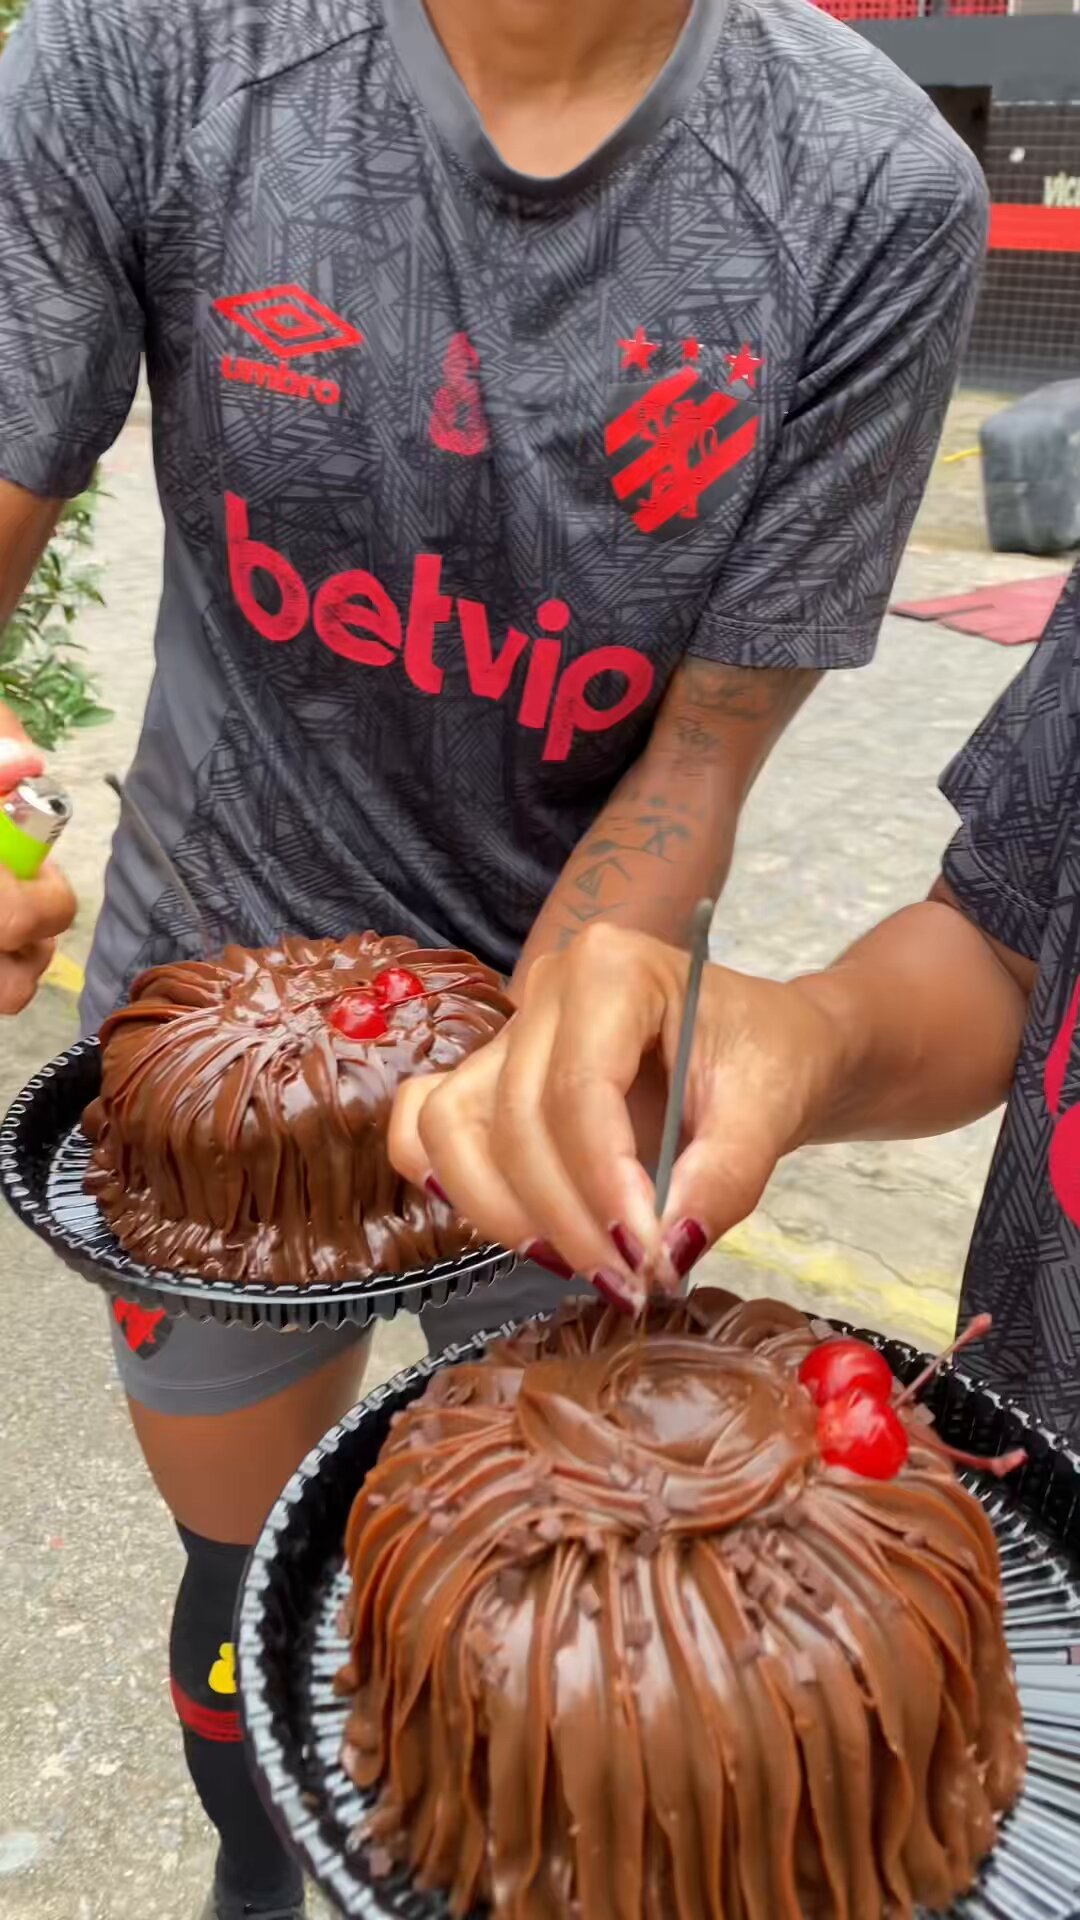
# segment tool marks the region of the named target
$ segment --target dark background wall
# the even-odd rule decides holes
[[[993,207],[991,245],[965,369],[968,381],[1024,390],[1054,378],[1080,377],[1080,205],[1047,208],[1046,182],[1060,175],[1080,180],[1080,13],[1063,10],[1072,0],[1023,0],[1024,11],[1002,12],[1003,0],[988,0],[994,11],[881,18],[884,11],[896,16],[911,0],[833,0],[831,5],[925,87],[946,118],[967,141],[985,169]]]
[[[990,249],[970,343],[966,373],[974,381],[1029,387],[1051,378],[1080,377],[1080,208],[1062,228],[1066,236],[1071,225],[1077,251]],[[1080,177],[1080,105],[995,102],[990,114],[983,160],[994,206],[1043,207],[1045,180],[1061,173]]]

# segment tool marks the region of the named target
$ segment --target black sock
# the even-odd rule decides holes
[[[280,1841],[261,1802],[242,1745],[234,1669],[233,1622],[238,1590],[250,1549],[211,1541],[179,1528],[188,1559],[177,1597],[170,1640],[170,1667],[173,1702],[181,1723],[187,1766],[201,1802],[221,1839],[217,1879],[221,1892],[262,1905],[298,1902],[304,1885],[301,1870]]]

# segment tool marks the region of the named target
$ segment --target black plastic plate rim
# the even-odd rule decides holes
[[[320,1621],[347,1589],[341,1561],[344,1524],[364,1471],[345,1489],[335,1485],[338,1456],[362,1437],[369,1462],[375,1459],[393,1413],[416,1397],[442,1368],[479,1355],[489,1342],[514,1330],[511,1321],[401,1373],[365,1397],[306,1457],[275,1503],[250,1558],[240,1596],[235,1630],[240,1706],[249,1753],[262,1797],[278,1830],[330,1902],[350,1920],[450,1920],[444,1896],[416,1889],[404,1870],[373,1883],[362,1853],[344,1844],[359,1798],[336,1758],[346,1703],[338,1702],[330,1731],[317,1738],[311,1703],[305,1700],[302,1677],[325,1686],[344,1657],[342,1642],[330,1654],[315,1647]],[[1021,1444],[1029,1448],[1029,1465],[1003,1483],[965,1474],[967,1484],[978,1487],[998,1537],[1033,1522],[1039,1534],[1023,1548],[1033,1576],[1065,1584],[1074,1636],[1080,1641],[1080,1459],[1063,1441],[961,1370],[944,1367],[925,1396],[942,1437],[966,1450],[993,1454]],[[951,1910],[951,1920],[1076,1920],[1080,1899],[1058,1906],[1024,1898],[1013,1878],[1030,1874],[1030,1835],[1017,1835],[1017,1860],[1005,1848],[1009,1825],[978,1886]],[[896,1376],[906,1384],[927,1362],[907,1345],[861,1329],[858,1335],[883,1352]],[[1066,1784],[1072,1859],[1080,1861],[1080,1792]],[[316,1537],[328,1498],[337,1515],[333,1545]],[[1036,1795],[1033,1823],[1065,1819],[1052,1804],[1048,1815]],[[1075,1779],[1080,1780],[1080,1691],[1077,1700]],[[1046,1874],[1060,1873],[1046,1840]],[[1017,1545],[1004,1541],[1002,1563]],[[1063,1659],[1057,1646],[1047,1660]],[[854,1330],[835,1322],[838,1333]]]
[[[58,1219],[48,1191],[53,1168],[77,1132],[82,1112],[100,1086],[100,1047],[96,1036],[82,1039],[39,1070],[16,1097],[0,1126],[0,1188],[18,1217],[71,1268],[112,1295],[163,1308],[170,1317],[184,1316],[249,1327],[265,1326],[278,1331],[368,1324],[406,1312],[441,1306],[450,1298],[507,1276],[516,1258],[501,1248],[487,1245],[426,1269],[324,1285],[271,1287],[209,1280],[145,1266],[125,1252],[90,1199],[84,1201],[94,1227],[81,1233]]]

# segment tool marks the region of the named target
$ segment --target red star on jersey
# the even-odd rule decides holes
[[[696,338],[690,337],[683,340],[681,349],[683,360],[687,362],[697,363],[699,354],[699,343]]]
[[[749,344],[744,341],[737,354],[729,354],[725,356],[729,364],[729,385],[742,380],[754,391],[756,371],[763,365],[763,359],[755,356]]]
[[[650,356],[658,350],[657,343],[650,342],[646,337],[643,329],[639,324],[632,338],[619,340],[619,345],[622,351],[622,367],[624,371],[635,369],[648,373]]]

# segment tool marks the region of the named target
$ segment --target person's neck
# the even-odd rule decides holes
[[[508,165],[525,174],[554,177],[571,170],[606,139],[642,99],[669,56],[691,9],[691,0],[426,0],[427,13],[491,140]]]

